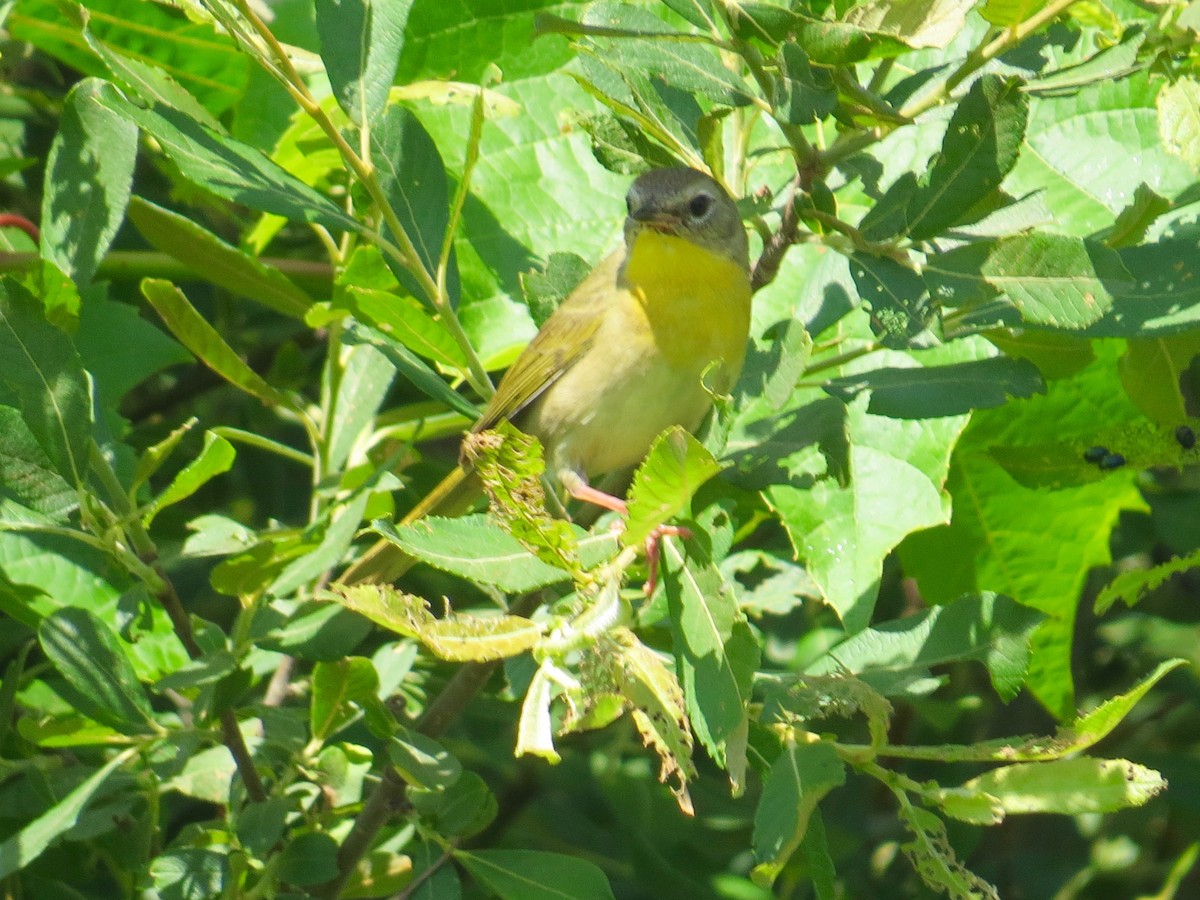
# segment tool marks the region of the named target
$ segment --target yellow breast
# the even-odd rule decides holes
[[[678,237],[646,230],[638,236],[626,260],[623,271],[624,281],[638,301],[659,352],[667,362],[684,369],[702,370],[715,359],[722,359],[734,380],[743,362],[749,330],[751,292],[747,271],[733,260]]]

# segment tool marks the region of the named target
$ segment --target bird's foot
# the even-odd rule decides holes
[[[683,526],[679,526],[662,524],[655,527],[645,540],[645,551],[648,569],[648,575],[644,590],[647,597],[652,595],[657,585],[657,578],[661,554],[661,542],[664,537],[672,536],[687,540],[693,536],[691,530]]]

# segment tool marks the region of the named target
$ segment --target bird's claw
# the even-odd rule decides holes
[[[645,551],[648,569],[648,577],[643,589],[647,597],[652,596],[657,585],[657,578],[660,561],[661,549],[661,542],[664,537],[672,536],[687,540],[691,538],[693,534],[688,527],[662,524],[655,527],[645,540]]]

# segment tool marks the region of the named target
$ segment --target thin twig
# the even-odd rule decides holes
[[[792,183],[788,200],[785,206],[780,227],[765,243],[762,252],[752,268],[751,277],[751,290],[756,292],[772,282],[777,275],[787,250],[797,241],[799,221],[796,204],[801,176],[797,175]]]

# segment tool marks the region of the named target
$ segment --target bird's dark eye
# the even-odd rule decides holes
[[[689,204],[689,210],[692,216],[698,219],[704,217],[710,210],[714,201],[710,195],[701,193],[692,198]]]

